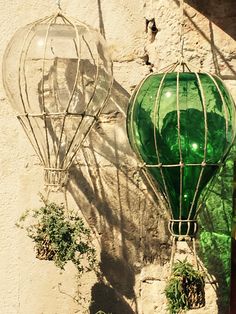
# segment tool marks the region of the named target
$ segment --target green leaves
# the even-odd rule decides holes
[[[72,261],[80,273],[94,268],[96,261],[96,254],[95,250],[91,244],[90,230],[86,228],[82,219],[75,212],[71,211],[65,212],[64,206],[61,204],[49,203],[42,198],[43,204],[42,208],[31,210],[27,210],[20,218],[16,225],[21,228],[26,230],[27,234],[35,243],[36,257],[40,259],[49,260],[53,260],[59,268],[64,269],[65,264],[69,261]]]
[[[170,278],[165,289],[166,297],[168,301],[168,309],[171,314],[177,314],[184,310],[184,311],[193,308],[198,308],[204,306],[205,302],[204,285],[204,280],[202,274],[198,270],[194,269],[192,265],[185,260],[183,261],[179,261],[174,264],[171,277]]]

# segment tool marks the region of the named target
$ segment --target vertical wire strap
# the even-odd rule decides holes
[[[228,129],[229,131],[228,116],[228,112],[227,107],[225,101],[225,100],[221,91],[218,84],[212,74],[206,72],[207,75],[211,78],[215,85],[220,95],[224,110],[225,118],[226,122],[225,129],[226,134],[226,138],[227,140]],[[205,201],[210,191],[211,183],[214,179],[213,177],[210,183],[209,181],[208,187],[202,199],[202,203]],[[196,215],[200,212],[202,204],[201,203],[198,207],[197,212],[196,210]],[[218,172],[221,167],[223,160],[221,160],[219,164],[219,167]],[[224,83],[220,78],[219,78],[222,82],[223,83]],[[227,154],[227,151],[224,152]],[[234,137],[235,136],[231,137],[234,138]],[[216,183],[216,182],[217,181],[213,182]]]
[[[24,74],[25,72],[25,60],[27,56],[27,52],[29,48],[28,46],[26,50],[25,46],[29,36],[33,28],[37,25],[48,20],[50,21],[53,17],[52,16],[46,17],[37,21],[36,23],[32,23],[29,29],[24,38],[21,50],[20,57],[18,73],[18,83],[20,95],[20,97],[24,112],[34,139],[37,149],[37,154],[42,163],[45,164],[47,160],[44,160],[43,153],[42,153],[37,139],[33,128],[27,112],[23,95],[22,83],[22,70]],[[28,102],[28,96],[27,81],[25,80],[25,87],[26,99]],[[25,76],[24,75],[24,80],[25,78]],[[30,41],[29,44],[30,46]]]
[[[153,182],[150,178],[150,177],[146,171],[147,170],[142,167],[141,170],[148,182],[155,194],[158,200],[160,197],[160,196],[156,187]],[[169,217],[170,220],[171,218],[171,214],[169,210],[167,213]],[[165,200],[167,203],[168,205],[168,200],[166,196],[164,195]]]
[[[169,272],[169,276],[171,276],[173,266],[174,262],[175,255],[176,251],[176,246],[177,238],[174,236],[172,236],[172,240],[171,255],[170,261]]]
[[[63,117],[61,132],[59,140],[59,143],[57,151],[56,160],[56,166],[58,165],[59,161],[59,154],[61,146],[63,134],[64,132],[66,117],[68,110],[69,112],[69,107],[72,101],[74,95],[78,80],[79,76],[79,71],[81,56],[79,52],[80,50],[81,45],[80,38],[78,32],[77,26],[73,23],[72,23],[66,18],[62,15],[69,24],[74,28],[76,36],[75,48],[77,55],[77,65],[75,79],[71,93],[70,99],[69,99],[67,107]],[[72,145],[74,138],[75,137],[73,137],[65,155],[66,157],[67,155],[69,150],[71,145]],[[65,160],[64,159],[60,165],[59,164],[60,168],[63,168]],[[77,131],[79,127],[78,125],[77,129]]]
[[[204,138],[204,155],[202,163],[202,167],[200,172],[199,177],[195,191],[191,207],[189,212],[188,219],[190,219],[193,209],[194,203],[195,203],[198,192],[203,174],[206,164],[207,146],[208,129],[207,116],[206,103],[205,96],[203,90],[202,84],[198,73],[196,72],[195,71],[195,75],[197,79],[200,92],[202,107],[203,107],[204,121],[204,133],[205,131]]]
[[[214,187],[216,183],[215,177],[216,176],[212,177],[210,181],[209,181],[206,189],[205,190],[204,194],[201,199],[201,203],[198,205],[195,216],[197,217],[197,216],[201,210],[202,207],[204,202],[205,202],[208,197],[209,193],[210,193],[212,188],[214,188]],[[220,170],[220,167],[219,168]]]
[[[133,96],[134,98],[132,102],[135,104],[137,100],[138,95],[143,85],[146,81],[147,79],[153,75],[153,73],[151,73],[145,77],[136,87],[133,92],[131,99],[132,99]],[[150,178],[148,172],[147,174],[146,169],[141,168],[143,173],[145,176],[148,182],[152,188],[158,199],[159,197],[157,189]],[[138,148],[136,141],[134,140],[133,143],[134,148],[135,152],[137,155],[139,160],[143,163],[143,160]],[[131,109],[130,117],[131,123],[130,122],[131,126],[133,126],[134,124],[134,106],[132,106]],[[135,139],[134,129],[131,127],[131,135],[133,139]],[[166,199],[168,204],[169,206],[169,202],[168,199]],[[168,213],[171,216],[170,210]]]
[[[49,22],[46,33],[44,44],[43,62],[42,67],[42,97],[43,115],[45,129],[46,145],[47,149],[48,161],[46,164],[47,167],[51,167],[50,156],[49,138],[48,135],[48,126],[46,113],[45,100],[44,89],[45,83],[44,79],[45,71],[45,60],[48,42],[49,33],[51,26],[56,20],[58,16],[58,14],[56,14],[53,19]]]
[[[181,144],[181,133],[180,118],[180,114],[179,95],[179,77],[180,73],[178,72],[177,72],[176,91],[176,98],[177,120],[178,138],[178,145],[179,151],[180,165],[179,170],[180,168],[180,186],[179,205],[179,221],[180,219],[179,226],[179,233],[181,234],[182,225],[181,221],[182,215],[182,210],[183,184],[183,170],[184,172],[183,165],[182,151]]]
[[[226,120],[225,127],[225,137],[227,142],[227,138],[229,127],[228,118],[229,120],[227,108],[225,101],[225,100],[221,91],[218,84],[215,79],[210,73],[206,73],[211,79],[216,87],[221,99],[222,103],[225,116],[225,122]]]
[[[164,73],[162,77],[161,81],[159,85],[155,100],[153,113],[154,117],[154,126],[153,130],[154,140],[155,149],[159,165],[160,164],[161,164],[160,160],[160,156],[157,143],[156,133],[157,115],[157,111],[158,113],[160,108],[159,103],[160,103],[159,100],[163,83],[167,74],[168,73]],[[160,166],[160,171],[163,182],[164,188],[166,194],[170,212],[171,214],[171,208],[170,199],[168,191],[167,186],[163,172],[162,166],[161,168]],[[159,124],[159,120],[158,118],[158,122]]]
[[[70,99],[67,106],[67,111],[69,111],[69,108],[73,99],[74,94],[75,92],[79,77],[79,69],[81,58],[81,40],[78,31],[77,26],[72,22],[65,17],[66,20],[74,27],[76,35],[75,48],[76,50],[78,63],[77,64],[77,71],[75,80],[74,85],[72,90]],[[90,102],[92,98],[91,98],[89,102],[88,102],[84,111],[84,114],[78,124],[70,143],[68,147],[65,155],[67,156],[77,135],[81,125],[84,120],[84,118],[86,115],[86,111]],[[98,65],[97,63],[96,78],[98,75]],[[93,97],[94,96],[96,88],[95,86],[93,93]],[[62,167],[64,167],[64,164],[62,164]]]
[[[67,191],[67,187],[65,186],[63,187],[64,199],[65,211],[68,218],[69,218],[69,211],[68,202]]]
[[[93,118],[93,120],[85,134],[83,134],[83,137],[79,144],[75,145],[74,150],[74,152],[68,161],[67,166],[64,168],[67,169],[70,167],[75,156],[82,143],[87,137],[92,129],[98,118],[100,114],[105,107],[107,103],[110,96],[113,83],[113,67],[111,63],[111,76],[112,78],[109,87],[107,91],[106,96],[102,103],[101,102],[100,108],[96,114]],[[96,74],[95,81],[96,81],[92,95],[88,102],[86,106],[85,113],[87,109],[93,98],[97,88],[98,83],[99,59],[99,54],[97,54]],[[76,28],[76,32],[77,43],[80,39],[79,35],[78,30],[75,23],[78,21],[72,18],[68,18],[64,13],[63,17]],[[81,124],[84,118],[85,117],[83,117],[80,122],[75,133],[71,142],[72,145],[72,143],[78,132]],[[78,23],[82,25],[89,30],[88,26],[85,24],[80,22]],[[71,144],[68,149],[67,148],[67,153],[68,153],[71,146]],[[90,55],[92,55],[91,51],[89,49]],[[77,46],[81,46],[81,42],[80,41],[80,45]],[[86,43],[85,39],[83,39],[85,42]],[[74,20],[75,22],[72,21]],[[68,108],[69,110],[69,105]]]
[[[37,144],[39,142],[36,142],[36,146],[35,147],[35,143],[34,143],[29,135],[28,131],[28,127],[26,125],[24,121],[23,121],[21,116],[17,116],[18,119],[27,137],[33,148],[41,163],[44,164],[44,161],[39,148]],[[30,126],[30,130],[31,128],[33,129],[28,116],[26,116],[26,118]],[[35,137],[34,134],[33,137]]]
[[[51,192],[51,187],[50,186],[46,186],[46,197],[45,198],[47,203],[49,201],[49,197]]]
[[[74,28],[76,40],[75,41],[75,48],[77,56],[77,61],[78,59],[76,70],[75,80],[73,86],[66,110],[68,112],[75,92],[79,76],[79,70],[81,58],[81,41],[77,26],[76,24],[75,24],[68,18],[63,15],[64,19]]]
[[[95,68],[96,66],[95,82],[94,86],[93,91],[88,102],[87,103],[85,110],[86,111],[93,99],[98,86],[98,82],[99,68],[99,54],[97,50],[97,56],[96,60],[95,60],[90,47],[86,40],[85,39],[83,35],[82,38],[85,43],[85,44],[87,47],[91,57],[92,57],[94,64]]]
[[[151,73],[145,77],[136,87],[133,92],[134,100],[133,98],[133,103],[135,104],[137,100],[138,95],[143,85],[149,77],[153,75],[153,73]],[[136,153],[140,161],[143,162],[143,160],[141,155],[139,151],[137,146],[136,141],[133,141],[135,153]],[[131,109],[130,120],[131,118],[131,126],[135,125],[134,124],[134,106],[132,106]],[[133,127],[131,127],[131,132],[133,140],[135,137]]]
[[[199,270],[199,266],[197,258],[196,247],[196,240],[193,236],[192,242],[193,240],[193,248],[194,262],[197,269]]]
[[[108,102],[108,100],[110,96],[113,84],[113,67],[111,73],[112,77],[109,88],[108,89],[107,94],[103,102],[100,107],[100,108],[89,127],[86,133],[82,135],[84,136],[83,137],[79,144],[75,146],[74,151],[74,155],[73,153],[65,169],[68,169],[71,165],[74,158],[78,150],[81,146],[82,142],[84,142],[90,133],[95,124],[96,123],[99,116],[104,109]]]

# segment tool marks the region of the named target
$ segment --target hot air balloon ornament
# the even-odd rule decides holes
[[[169,230],[172,237],[172,251],[170,265],[170,269],[172,269],[177,240],[192,240],[196,265],[197,263],[195,238],[198,230],[197,216],[206,197],[210,184],[225,160],[232,146],[236,133],[235,118],[236,109],[234,101],[221,78],[213,74],[197,69],[186,62],[184,55],[184,36],[183,32],[184,18],[184,0],[179,1],[182,12],[182,19],[180,23],[180,40],[178,61],[168,66],[158,73],[152,72],[137,85],[129,102],[127,118],[127,130],[130,143],[140,162],[144,172],[155,192],[161,191],[166,201],[169,215]]]
[[[131,98],[128,109],[127,122],[128,135],[131,146],[141,162],[141,168],[156,192],[161,191],[167,202],[169,217],[169,229],[172,239],[172,248],[170,262],[170,277],[165,291],[170,309],[176,301],[180,309],[198,308],[204,306],[205,302],[204,282],[201,272],[198,273],[199,263],[196,252],[196,236],[198,229],[197,216],[204,201],[211,182],[227,157],[235,137],[235,105],[232,97],[221,79],[215,75],[204,72],[191,71],[188,65],[183,62],[178,62],[162,73],[151,73],[137,86]],[[179,264],[174,262],[177,245],[182,240],[191,241],[193,248],[194,263],[197,269],[192,268],[191,264],[180,264],[183,271],[183,266],[191,270],[191,275],[196,273],[196,278],[193,283],[192,277],[188,280],[184,298],[187,303],[180,304],[173,295],[173,289],[186,284],[179,279],[185,277],[175,276]],[[176,291],[177,299],[181,295],[180,291]]]
[[[81,260],[86,259],[90,269],[94,268],[95,258],[95,250],[91,244],[90,231],[86,228],[82,219],[77,212],[68,209],[67,188],[68,172],[78,150],[98,119],[108,100],[112,85],[112,63],[108,49],[104,39],[98,31],[87,25],[63,13],[58,0],[58,9],[56,13],[27,25],[17,31],[6,48],[3,61],[3,82],[6,93],[13,107],[18,113],[18,118],[44,168],[45,196],[42,196],[43,206],[35,210],[26,211],[17,223],[19,227],[26,230],[28,236],[34,241],[37,259],[53,260],[58,267],[63,268],[67,261],[72,261],[80,272],[84,270]]]
[[[66,186],[68,171],[79,148],[97,120],[108,100],[112,84],[112,62],[104,39],[97,30],[63,13],[58,1],[58,11],[51,16],[43,18],[23,27],[16,32],[6,48],[3,61],[3,81],[6,93],[13,107],[18,113],[18,118],[44,168],[46,189],[60,188]]]
[[[168,203],[171,219],[169,223],[170,234],[176,237],[195,237],[197,230],[197,216],[200,206],[198,201],[204,189],[214,176],[219,168],[223,163],[232,145],[235,135],[235,107],[233,99],[220,78],[205,72],[191,72],[186,64],[174,64],[169,71],[161,73],[152,73],[143,80],[136,88],[130,101],[127,121],[128,135],[133,149],[163,193]],[[184,66],[185,72],[175,71],[178,66]]]

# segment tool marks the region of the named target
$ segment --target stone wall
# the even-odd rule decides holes
[[[23,232],[15,227],[15,222],[25,209],[39,206],[38,192],[43,190],[43,170],[32,148],[15,117],[15,113],[7,101],[1,82],[0,93],[0,144],[1,175],[0,188],[1,201],[0,212],[0,310],[4,314],[54,314],[95,313],[100,310],[115,314],[137,313],[142,314],[166,313],[165,299],[163,294],[170,256],[170,246],[165,207],[162,196],[155,196],[145,179],[138,170],[138,165],[127,140],[125,125],[125,117],[129,97],[136,84],[151,71],[158,70],[176,61],[180,54],[180,36],[181,12],[178,0],[109,0],[85,1],[65,0],[60,2],[65,12],[99,29],[105,36],[111,48],[114,62],[114,83],[111,99],[99,122],[80,151],[71,170],[68,191],[71,206],[78,209],[93,232],[95,245],[97,249],[102,278],[98,281],[94,273],[87,273],[81,280],[76,281],[76,272],[72,265],[68,265],[62,275],[51,262],[45,262],[35,259],[32,243]],[[185,15],[183,22],[185,57],[194,66],[221,75],[236,100],[236,8],[233,0],[202,1],[186,0]],[[0,63],[8,41],[18,28],[56,10],[56,0],[12,0],[6,1],[0,0],[1,25],[0,48]],[[227,313],[226,309],[222,308],[217,289],[225,289],[224,285],[219,287],[210,280],[207,286],[207,303],[205,309],[189,311],[193,313]]]

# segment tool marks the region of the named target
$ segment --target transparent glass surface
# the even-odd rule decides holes
[[[235,105],[225,86],[219,78],[203,73],[178,73],[168,73],[166,74],[153,74],[146,79],[133,95],[129,105],[127,123],[128,135],[132,147],[142,161],[146,162],[148,171],[168,199],[172,214],[172,219],[181,220],[195,219],[198,200],[201,193],[218,169],[218,164],[221,163],[232,144],[235,131]],[[148,165],[157,165],[162,163],[161,167],[148,167]]]
[[[3,82],[8,97],[12,105],[19,115],[22,124],[32,144],[36,150],[45,167],[54,168],[66,168],[83,140],[84,136],[90,129],[94,121],[107,99],[112,82],[112,62],[104,39],[99,32],[84,24],[70,20],[60,15],[30,24],[17,31],[6,48],[3,61]]]

